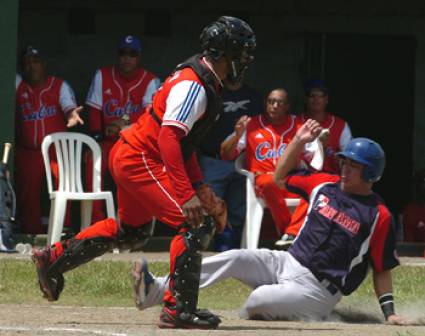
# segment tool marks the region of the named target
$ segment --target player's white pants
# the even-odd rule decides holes
[[[326,318],[340,300],[342,296],[340,292],[333,294],[326,288],[328,282],[319,282],[311,272],[292,257],[290,253],[282,251],[272,251],[267,249],[253,250],[240,249],[228,251],[203,259],[202,265],[200,287],[204,288],[227,278],[236,278],[253,289],[242,309],[241,316],[245,318],[273,320],[318,320]],[[168,286],[168,278],[155,278],[155,285],[151,287],[144,306],[148,307],[156,304],[160,304],[163,293]]]

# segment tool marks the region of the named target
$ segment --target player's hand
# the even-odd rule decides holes
[[[84,106],[80,106],[70,111],[67,115],[67,127],[70,128],[79,124],[83,125],[84,123],[84,122],[80,116],[80,112],[82,111],[83,107]]]
[[[246,115],[244,115],[236,122],[234,130],[237,137],[240,138],[245,131],[247,126],[247,125],[251,119],[252,118]]]
[[[407,325],[411,324],[411,321],[405,317],[400,315],[394,314],[387,317],[386,324],[395,325]]]
[[[320,134],[323,128],[322,128],[318,122],[312,119],[308,119],[297,131],[296,136],[303,144],[311,142],[317,138]]]
[[[192,226],[193,227],[198,227],[204,220],[204,210],[200,201],[197,195],[194,195],[193,197],[182,206],[183,212],[187,219],[188,224]]]
[[[118,119],[113,121],[105,127],[105,135],[108,137],[118,137],[119,133],[121,130],[125,125],[125,121],[121,119]]]

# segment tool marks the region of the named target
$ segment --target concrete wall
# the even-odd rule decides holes
[[[335,0],[316,3],[307,0],[301,1],[268,2],[261,5],[256,2],[235,1],[231,2],[219,1],[213,4],[184,1],[177,2],[167,1],[156,4],[128,0],[124,1],[72,1],[45,1],[40,4],[29,1],[22,1],[19,19],[19,47],[32,42],[45,51],[51,72],[68,80],[76,92],[79,101],[83,103],[92,76],[96,68],[114,61],[116,40],[125,33],[135,33],[143,38],[144,52],[142,61],[145,67],[156,73],[163,79],[177,63],[198,50],[198,36],[204,25],[223,13],[239,15],[247,20],[256,31],[258,42],[255,64],[248,71],[247,82],[264,94],[271,88],[278,86],[287,86],[294,100],[293,108],[296,112],[302,108],[302,83],[308,74],[305,46],[306,32],[338,33],[358,33],[384,35],[414,35],[417,40],[415,91],[415,125],[412,140],[415,168],[425,166],[425,140],[423,136],[425,129],[425,119],[423,115],[425,104],[422,93],[425,87],[425,25],[424,10],[420,1],[411,1],[408,5],[398,1],[376,1],[372,3],[361,1],[351,4]],[[83,18],[79,24],[75,19],[76,13]],[[161,24],[161,18],[167,18],[168,25]],[[383,118],[395,116],[385,116],[385,111],[380,111]],[[159,20],[152,23],[152,18]],[[12,80],[10,74],[7,80]],[[76,10],[77,5],[82,9]]]
[[[17,37],[17,26],[18,2],[14,0],[2,0],[0,3],[0,43],[1,47],[0,68],[0,141],[1,151],[4,142],[9,142],[13,143],[14,137],[14,132],[15,86],[15,74],[16,70],[15,65]],[[13,167],[12,163],[10,166]]]

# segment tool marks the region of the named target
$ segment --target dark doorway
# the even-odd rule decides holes
[[[382,180],[375,186],[374,190],[382,195],[392,212],[398,213],[409,198],[409,186],[413,168],[412,159],[413,124],[414,118],[414,80],[416,41],[414,37],[406,36],[355,35],[339,34],[322,34],[313,36],[311,45],[320,46],[312,54],[316,55],[315,60],[309,59],[314,64],[310,67],[312,76],[324,77],[330,89],[330,99],[329,110],[345,119],[349,123],[354,137],[365,136],[373,139],[380,143],[386,152],[387,160],[386,169]]]

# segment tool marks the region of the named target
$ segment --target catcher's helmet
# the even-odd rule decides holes
[[[377,182],[381,177],[383,173],[385,166],[385,154],[380,145],[374,141],[370,139],[366,138],[353,138],[347,145],[345,149],[337,154],[338,156],[350,159],[365,166],[364,168],[362,177],[364,181],[369,182]]]
[[[254,58],[252,53],[256,46],[256,40],[253,31],[247,23],[242,20],[235,17],[227,16],[222,16],[216,21],[205,27],[200,36],[201,47],[205,55],[207,55],[216,60],[225,55],[231,61],[232,68],[227,78],[234,82],[238,82],[242,80],[245,71]]]

